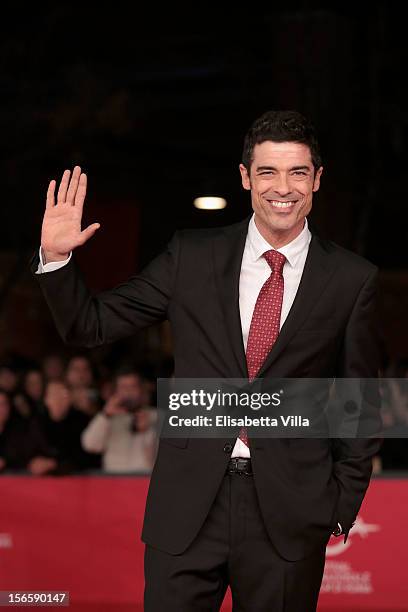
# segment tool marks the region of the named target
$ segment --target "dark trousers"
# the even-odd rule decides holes
[[[288,561],[279,556],[266,533],[259,507],[253,477],[236,473],[226,474],[212,507],[200,532],[185,552],[179,555],[171,555],[146,545],[145,552],[145,612],[214,612],[219,610],[228,585],[232,588],[233,612],[311,612],[315,611],[325,563],[325,549],[319,549],[309,557],[295,562]]]

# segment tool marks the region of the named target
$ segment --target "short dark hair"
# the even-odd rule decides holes
[[[142,381],[143,377],[140,371],[137,367],[135,367],[130,364],[121,364],[114,372],[114,380],[117,381],[117,379],[123,377],[128,376],[132,376],[136,377]]]
[[[245,167],[249,171],[252,160],[254,146],[266,141],[281,142],[297,142],[309,146],[313,165],[316,171],[322,165],[322,161],[318,141],[313,124],[301,114],[296,111],[290,111],[274,110],[265,113],[253,122],[245,137],[242,158],[242,162]]]

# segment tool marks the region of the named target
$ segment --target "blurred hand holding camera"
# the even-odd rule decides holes
[[[119,394],[115,392],[109,399],[105,405],[103,411],[105,415],[109,417],[121,414],[125,414],[129,412],[127,407],[123,403],[123,397]]]

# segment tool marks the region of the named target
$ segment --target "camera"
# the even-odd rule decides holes
[[[128,397],[123,399],[120,403],[121,407],[125,408],[128,412],[133,413],[137,411],[140,407],[140,403],[137,399],[130,397]]]

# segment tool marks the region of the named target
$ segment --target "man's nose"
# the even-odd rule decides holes
[[[274,187],[274,189],[279,196],[283,197],[289,195],[291,190],[290,189],[288,181],[286,175],[280,175],[276,177],[276,181]]]

